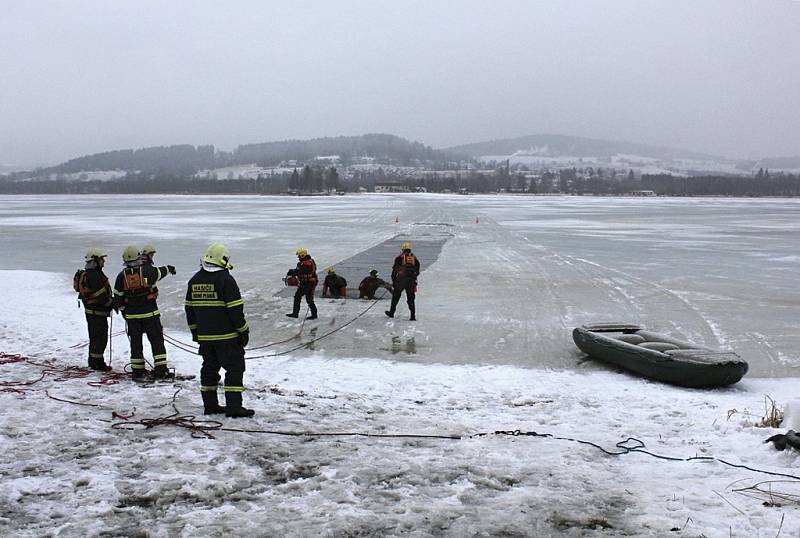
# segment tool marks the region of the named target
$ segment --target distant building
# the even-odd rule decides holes
[[[630,191],[629,195],[634,196],[656,196],[655,192],[651,190],[636,190],[634,191]]]
[[[411,192],[410,188],[406,185],[398,182],[375,182],[375,193],[396,193]]]
[[[339,155],[327,155],[323,156],[317,156],[313,159],[315,162],[333,164],[339,162],[341,159]]]

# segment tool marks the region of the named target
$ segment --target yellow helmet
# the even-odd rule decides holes
[[[123,250],[122,258],[124,262],[132,262],[138,260],[140,255],[140,251],[137,247],[129,246]]]
[[[209,246],[203,258],[203,261],[229,270],[233,269],[233,265],[229,262],[230,254],[228,248],[224,245],[220,243],[215,243]]]
[[[412,249],[412,245],[410,242],[406,242],[401,245],[401,250],[410,250]]]
[[[296,255],[299,257],[304,257],[309,254],[308,253],[307,249],[303,248],[298,248],[296,251]]]
[[[327,269],[327,273],[330,274],[332,274],[336,272],[335,267],[331,266],[330,265]]]
[[[89,262],[96,258],[102,258],[107,256],[107,253],[101,249],[96,247],[92,247],[86,252],[85,257],[85,262]]]
[[[152,245],[146,245],[146,246],[142,248],[141,253],[142,255],[146,255],[149,257],[156,253],[156,248]]]

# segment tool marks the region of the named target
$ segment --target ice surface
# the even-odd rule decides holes
[[[763,481],[784,479],[716,463],[672,462],[637,454],[611,458],[591,446],[549,438],[492,436],[469,438],[474,433],[518,429],[588,440],[609,448],[633,435],[655,453],[681,457],[706,455],[773,472],[798,475],[798,452],[778,452],[761,441],[780,430],[752,427],[765,413],[765,394],[782,407],[797,398],[796,270],[781,259],[792,252],[799,222],[794,200],[648,200],[431,196],[350,196],[322,199],[235,197],[0,197],[0,243],[7,255],[0,260],[0,352],[24,354],[57,366],[85,365],[86,350],[69,347],[85,340],[85,323],[71,291],[71,276],[91,243],[110,249],[115,274],[124,245],[155,243],[157,262],[176,264],[179,276],[164,279],[159,303],[168,335],[188,342],[182,308],[184,286],[209,240],[228,241],[253,331],[251,347],[292,337],[299,325],[281,319],[290,299],[272,298],[298,246],[313,251],[320,265],[345,258],[425,222],[450,223],[453,236],[420,280],[419,322],[413,324],[370,311],[339,333],[286,355],[248,360],[245,400],[258,414],[250,420],[221,419],[226,427],[281,431],[403,433],[467,436],[464,440],[343,437],[305,438],[219,431],[215,440],[192,438],[188,431],[166,426],[128,431],[112,429],[111,411],[148,419],[174,413],[201,414],[197,380],[145,388],[126,383],[97,387],[82,379],[59,381],[49,374],[23,394],[0,391],[1,535],[23,536],[151,535],[156,536],[274,535],[505,536],[777,536],[798,536],[800,522],[794,505],[779,506],[733,491]],[[726,344],[751,361],[752,371],[738,384],[726,390],[687,390],[645,381],[584,360],[571,342],[569,331],[575,325],[608,319],[634,322],[714,347]],[[321,320],[304,325],[298,338],[266,351],[281,351],[338,327],[363,311],[362,301],[320,301]],[[43,368],[24,363],[0,364],[1,382],[38,380]],[[198,373],[199,358],[170,346],[169,360],[181,373]],[[129,353],[124,335],[113,339],[113,366],[121,369]],[[800,480],[769,483],[772,490],[798,495]],[[63,403],[50,396],[99,407]]]

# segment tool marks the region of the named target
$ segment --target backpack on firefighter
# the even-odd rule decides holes
[[[148,301],[155,300],[158,295],[146,277],[142,272],[143,266],[126,267],[123,272],[124,276],[125,303],[144,299]]]
[[[86,269],[78,269],[74,275],[73,280],[73,290],[79,294],[79,299],[83,299],[89,291],[86,285]]]

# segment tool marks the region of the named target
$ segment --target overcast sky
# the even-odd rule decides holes
[[[0,9],[0,164],[49,164],[104,150],[184,143],[208,144],[230,151],[240,143],[372,132],[392,133],[437,147],[531,134],[554,133],[660,144],[738,157],[800,155],[800,0],[487,0],[243,1],[3,0]]]

